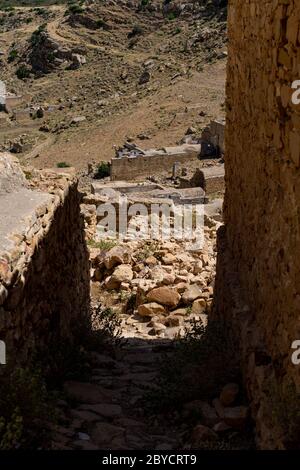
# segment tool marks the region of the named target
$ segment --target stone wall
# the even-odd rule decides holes
[[[188,149],[183,149],[179,147],[180,150],[168,151],[166,153],[162,152],[156,155],[146,155],[134,157],[128,157],[116,158],[111,160],[111,180],[135,180],[138,178],[150,176],[160,172],[164,172],[172,176],[172,171],[174,163],[178,162],[181,163],[188,163],[198,158],[198,153]]]
[[[225,137],[226,194],[224,207],[225,229],[220,236],[220,245],[216,291],[216,312],[227,317],[240,331],[244,377],[249,395],[252,400],[252,412],[256,421],[258,443],[263,448],[294,447],[299,439],[299,422],[298,434],[290,432],[297,419],[297,406],[300,388],[300,368],[291,363],[291,344],[296,339],[300,339],[299,311],[300,307],[300,260],[299,252],[300,240],[300,107],[291,103],[291,83],[300,77],[300,4],[298,0],[230,0],[229,5],[229,53],[227,87],[227,119]]]
[[[76,178],[69,174],[59,174],[54,171],[27,172],[27,180],[23,179],[19,171],[11,176],[16,183],[12,185],[8,184],[9,176],[5,178],[1,172],[0,185],[3,190],[0,196],[0,338],[6,343],[7,361],[24,360],[37,348],[41,348],[56,340],[63,341],[72,340],[82,322],[88,318],[89,304],[89,261],[84,235],[84,224],[80,211],[80,202]],[[15,162],[8,160],[12,157],[4,156],[1,163],[9,161],[9,165],[4,166],[7,171],[17,167]]]

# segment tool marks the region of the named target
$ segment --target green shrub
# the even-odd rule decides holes
[[[89,240],[87,243],[91,248],[95,248],[103,250],[109,250],[118,244],[119,243],[115,240],[112,240],[104,239],[102,240],[97,241],[93,240]]]
[[[29,77],[31,72],[31,71],[26,65],[22,65],[16,70],[16,74],[18,78],[23,80],[24,79]]]
[[[41,34],[44,30],[45,31],[47,24],[45,23],[41,25],[40,25],[37,30],[34,31],[31,36],[30,41],[33,46],[37,45],[40,43],[41,39]]]
[[[16,366],[12,368],[5,365],[6,369],[1,377],[0,388],[0,450],[6,450],[21,447],[29,447],[41,444],[45,436],[41,422],[43,419],[49,421],[51,416],[46,385],[40,369],[31,365],[26,367]]]
[[[143,28],[139,25],[134,25],[132,29],[128,34],[128,38],[134,38],[134,37],[142,35],[144,31],[143,32]]]
[[[172,21],[176,19],[178,15],[174,12],[169,12],[167,16],[167,19],[170,21]]]
[[[101,179],[110,176],[110,165],[108,162],[102,161],[98,166],[97,171],[94,177],[96,179]]]
[[[66,162],[58,162],[57,164],[57,168],[68,168],[72,166]]]
[[[8,58],[8,62],[10,63],[14,61],[18,56],[18,52],[14,49],[10,51]]]
[[[84,10],[80,5],[76,4],[73,4],[69,6],[68,10],[68,14],[79,14],[83,12]]]
[[[122,340],[121,335],[121,320],[116,312],[109,308],[103,309],[101,305],[96,307],[92,313],[92,323],[93,327],[91,330],[87,330],[87,334],[83,338],[83,343],[86,348],[90,350],[103,350],[103,347],[108,346],[118,346]]]

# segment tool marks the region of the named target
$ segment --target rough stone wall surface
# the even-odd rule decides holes
[[[289,386],[295,386],[300,393],[300,368],[291,363],[291,344],[296,339],[300,339],[300,254],[300,107],[291,103],[292,82],[300,78],[300,2],[296,0],[230,0],[229,5],[229,54],[227,84],[227,120],[225,134],[226,193],[224,207],[224,217],[226,229],[225,242],[219,256],[219,273],[217,280],[216,308],[233,321],[233,317],[240,322],[245,332],[251,322],[248,333],[244,335],[244,370],[249,393],[253,400],[253,412],[257,425],[259,443],[263,448],[284,447],[287,434],[288,416],[282,416],[283,427],[279,426],[280,419],[275,408],[279,401],[271,391],[272,386],[278,390],[284,405],[292,407],[294,397],[284,398],[284,390]],[[229,292],[228,283],[232,282],[236,286],[237,279],[247,307],[243,314],[238,319],[233,306],[224,309]],[[235,281],[224,267],[226,256],[235,271]],[[273,398],[264,394],[267,387]],[[249,352],[249,345],[255,353],[253,357]],[[263,363],[258,357],[265,357]],[[256,380],[259,376],[259,386]]]
[[[76,179],[72,176],[45,171],[37,172],[29,183],[33,190],[32,194],[36,195],[48,193],[48,199],[41,198],[41,202],[26,219],[26,228],[9,235],[13,244],[0,249],[0,339],[6,341],[7,361],[25,360],[34,350],[45,347],[53,340],[72,341],[80,323],[88,318],[89,300],[89,260],[84,235],[84,222],[80,212],[80,203]]]
[[[135,157],[136,158],[128,157],[113,159],[111,161],[111,180],[115,181],[116,180],[135,180],[140,177],[150,176],[161,171],[166,172],[171,176],[172,172],[173,164],[177,162],[184,163],[189,163],[190,161],[197,160],[197,152],[182,152],[181,153],[168,155],[159,155]]]

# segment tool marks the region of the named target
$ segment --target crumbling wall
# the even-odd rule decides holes
[[[248,392],[252,401],[252,412],[256,420],[258,441],[262,448],[294,447],[299,436],[293,427],[300,430],[296,411],[300,388],[300,368],[291,363],[292,341],[300,338],[299,310],[300,306],[300,167],[300,107],[291,104],[292,82],[300,78],[300,4],[298,0],[231,0],[229,4],[229,55],[227,85],[227,119],[225,137],[226,194],[224,208],[225,231],[220,234],[220,244],[215,305],[217,313],[224,316],[239,329],[242,346],[243,371]],[[240,304],[237,300],[238,293],[243,300]]]
[[[1,222],[0,241],[0,339],[6,343],[7,361],[25,360],[34,350],[42,348],[55,341],[72,341],[81,325],[88,319],[89,299],[89,261],[84,235],[84,224],[80,211],[80,201],[76,178],[67,174],[61,175],[46,170],[35,174],[27,173],[30,188],[26,188],[21,180],[21,187],[9,187],[7,181],[5,187],[9,189],[0,194],[0,218]],[[13,208],[21,206],[26,214],[18,214],[16,218],[8,216],[1,218],[7,209],[7,203]],[[10,224],[15,228],[12,232],[6,231],[5,224]],[[0,187],[4,176],[0,176]],[[16,181],[15,174],[12,179]]]
[[[197,152],[187,150],[189,149],[182,150],[180,146],[180,150],[168,153],[155,155],[146,155],[134,157],[128,157],[116,158],[111,160],[111,180],[136,180],[137,178],[149,176],[156,174],[162,171],[168,173],[171,177],[174,163],[178,162],[181,163],[189,163],[190,161],[197,160],[198,156]]]

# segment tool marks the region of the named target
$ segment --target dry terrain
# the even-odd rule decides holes
[[[173,145],[182,138],[189,126],[195,127],[198,133],[212,118],[224,116],[224,87],[226,56],[226,39],[225,18],[218,11],[205,16],[200,8],[177,17],[163,15],[161,11],[139,11],[134,7],[125,6],[120,2],[98,2],[90,3],[81,13],[72,14],[66,5],[55,5],[34,9],[30,7],[19,7],[7,12],[0,13],[1,78],[6,83],[7,91],[27,97],[17,108],[18,112],[31,107],[32,118],[20,112],[17,117],[0,114],[0,145],[9,150],[15,142],[21,143],[19,156],[22,161],[38,168],[54,166],[59,162],[65,162],[81,170],[91,161],[108,160],[114,155],[114,146],[120,146],[129,136],[146,148]],[[71,52],[81,56],[84,63],[77,67],[69,67],[68,58]],[[49,40],[47,46],[40,40],[38,27]],[[25,71],[25,76],[20,79],[16,74],[20,69]],[[79,122],[71,124],[75,117],[83,118]],[[43,110],[40,117],[35,117],[39,108]]]

